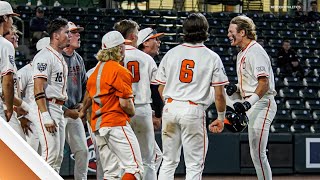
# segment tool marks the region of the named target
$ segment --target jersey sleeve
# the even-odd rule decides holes
[[[35,59],[33,61],[33,76],[34,80],[36,78],[43,78],[47,79],[49,75],[50,69],[49,71],[50,65],[50,61],[51,60],[40,57],[35,57]]]
[[[3,49],[2,50],[1,56],[2,56],[0,59],[1,59],[0,68],[1,76],[4,76],[11,72],[13,73],[14,71],[15,56],[15,52],[14,48],[12,44],[8,42],[9,43],[3,43],[5,44],[1,45]]]
[[[254,53],[253,55],[249,56],[247,56],[247,58],[249,61],[251,65],[252,71],[254,75],[256,78],[261,77],[267,77],[269,76],[269,72],[268,70],[270,62],[269,57],[268,58],[267,54],[261,53]]]
[[[122,70],[118,72],[112,85],[116,90],[116,91],[115,95],[121,98],[127,99],[128,98],[133,97],[132,85],[133,79],[132,75],[129,72],[129,71]]]
[[[167,81],[166,70],[166,66],[167,62],[168,52],[163,58],[161,61],[156,74],[156,78],[155,79],[158,84],[160,84],[165,85]]]
[[[150,81],[151,79],[151,84],[156,85],[160,84],[156,81],[156,77],[157,71],[158,69],[156,64],[154,60],[152,60],[151,63],[150,69],[149,71],[151,76]]]
[[[29,77],[25,70],[24,69],[24,68],[21,69],[17,71],[17,76],[19,81],[19,85],[21,88],[21,93],[25,91],[26,90],[29,79]]]
[[[215,59],[214,63],[213,68],[214,66],[213,71],[211,85],[212,86],[218,86],[225,85],[229,83],[228,79],[226,75],[225,69],[221,60],[219,56],[217,55],[214,57]]]

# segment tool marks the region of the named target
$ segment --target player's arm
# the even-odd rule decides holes
[[[209,130],[214,133],[221,133],[223,130],[224,126],[224,122],[223,122],[225,117],[226,107],[226,100],[224,90],[224,85],[220,86],[214,86],[215,94],[215,104],[218,115],[218,118],[212,122],[209,126]]]
[[[165,85],[160,84],[158,88],[159,93],[162,100],[163,101],[164,101],[163,94],[163,92]]]
[[[47,82],[48,81],[44,78],[35,78],[34,81],[34,90],[35,100],[40,111],[42,115],[42,120],[48,132],[52,133],[56,132],[56,125],[54,121],[52,119],[48,111],[46,104],[46,98],[45,94],[44,87]]]
[[[86,117],[87,110],[92,106],[92,100],[90,96],[89,95],[88,91],[87,90],[84,96],[83,102],[83,106],[80,110],[79,112],[79,116],[82,120],[83,119]]]
[[[127,99],[121,98],[119,98],[120,106],[125,112],[125,113],[129,115],[129,117],[133,117],[135,114],[135,109],[132,97],[128,98],[125,98]]]
[[[14,90],[14,86],[13,73],[11,72],[9,72],[3,76],[2,77],[2,82],[3,94],[4,102],[6,106],[6,109],[4,110],[7,121],[9,121],[12,115],[13,111],[13,106]]]

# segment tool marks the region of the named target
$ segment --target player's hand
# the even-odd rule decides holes
[[[43,123],[45,127],[48,132],[53,133],[57,132],[56,128],[57,126],[55,122],[51,117],[48,111],[43,112],[41,114],[43,119]]]
[[[9,122],[13,113],[13,109],[9,110],[4,110],[5,115],[7,122]]]
[[[211,123],[210,123],[208,127],[211,132],[214,133],[220,133],[222,132],[224,128],[224,124],[221,120],[217,119],[215,120]]]
[[[161,128],[161,118],[159,118],[153,117],[153,122],[154,130],[157,130]]]
[[[230,84],[225,86],[226,88],[226,92],[228,96],[231,96],[233,94],[237,91],[237,86],[234,84]]]
[[[52,124],[44,124],[45,127],[48,132],[53,133],[57,132],[57,127],[56,129],[57,125],[56,126],[55,122]]]
[[[79,113],[77,109],[67,109],[64,113],[64,115],[73,119],[75,119],[79,118]]]
[[[244,114],[245,112],[251,108],[251,104],[247,101],[246,101],[242,103],[241,102],[237,102],[233,104],[234,110],[238,113]]]
[[[83,107],[83,103],[78,103],[74,108],[78,110],[79,113],[80,111]]]
[[[20,123],[24,133],[27,135],[28,135],[28,131],[30,131],[32,134],[33,132],[30,127],[30,123],[31,121],[30,122],[27,118],[23,117],[20,117],[22,118],[19,118]]]
[[[87,115],[86,111],[83,111],[82,108],[79,112],[79,118],[84,119],[86,118],[86,113]]]

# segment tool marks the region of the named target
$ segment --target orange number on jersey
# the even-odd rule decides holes
[[[139,62],[137,61],[129,61],[127,64],[127,69],[132,73],[133,77],[133,83],[138,82],[140,81],[140,77],[139,66]]]
[[[192,68],[193,70],[195,63],[193,60],[188,60],[186,59],[182,61],[180,72],[180,76],[179,78],[181,82],[186,83],[190,83],[192,81],[193,77],[193,72]]]

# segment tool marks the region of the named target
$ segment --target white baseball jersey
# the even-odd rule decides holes
[[[134,95],[134,100],[135,104],[147,104],[152,103],[151,94],[150,84],[157,84],[155,80],[155,76],[157,71],[157,66],[155,62],[150,55],[147,54],[130,45],[126,45],[126,49],[124,63],[124,67],[125,67],[132,73],[133,77],[133,82],[132,86]]]
[[[29,104],[34,101],[34,83],[31,72],[33,71],[33,68],[31,63],[24,66],[24,67],[18,70],[17,75],[19,79],[20,86],[23,99],[23,100]]]
[[[255,41],[251,41],[245,49],[240,51],[237,56],[237,69],[238,83],[239,81],[238,88],[239,86],[241,96],[244,97],[252,95],[255,91],[258,85],[258,77],[264,76],[268,77],[269,81],[269,89],[266,95],[276,95],[274,80],[274,76],[270,60],[268,55],[261,45]]]
[[[210,93],[210,85],[215,86],[224,85],[229,83],[224,67],[220,58],[217,54],[206,47],[203,43],[195,44],[184,43],[168,51],[160,63],[157,74],[156,79],[159,83],[165,85],[163,96],[165,99],[170,98],[182,101],[190,101],[208,106],[209,106],[207,99]]]
[[[13,46],[12,43],[5,39],[4,37],[0,36],[0,45],[1,43],[0,50],[0,69],[1,77],[5,75],[10,72],[14,73],[15,71],[15,51]],[[2,92],[2,85],[0,85],[0,92]]]
[[[60,53],[59,53],[50,46],[48,46],[40,51],[34,58],[32,65],[33,67],[33,78],[43,78],[47,79],[47,85],[45,88],[45,93],[47,98],[54,98],[56,99],[65,101],[67,99],[66,86],[67,76],[68,72],[67,65],[62,54]]]

